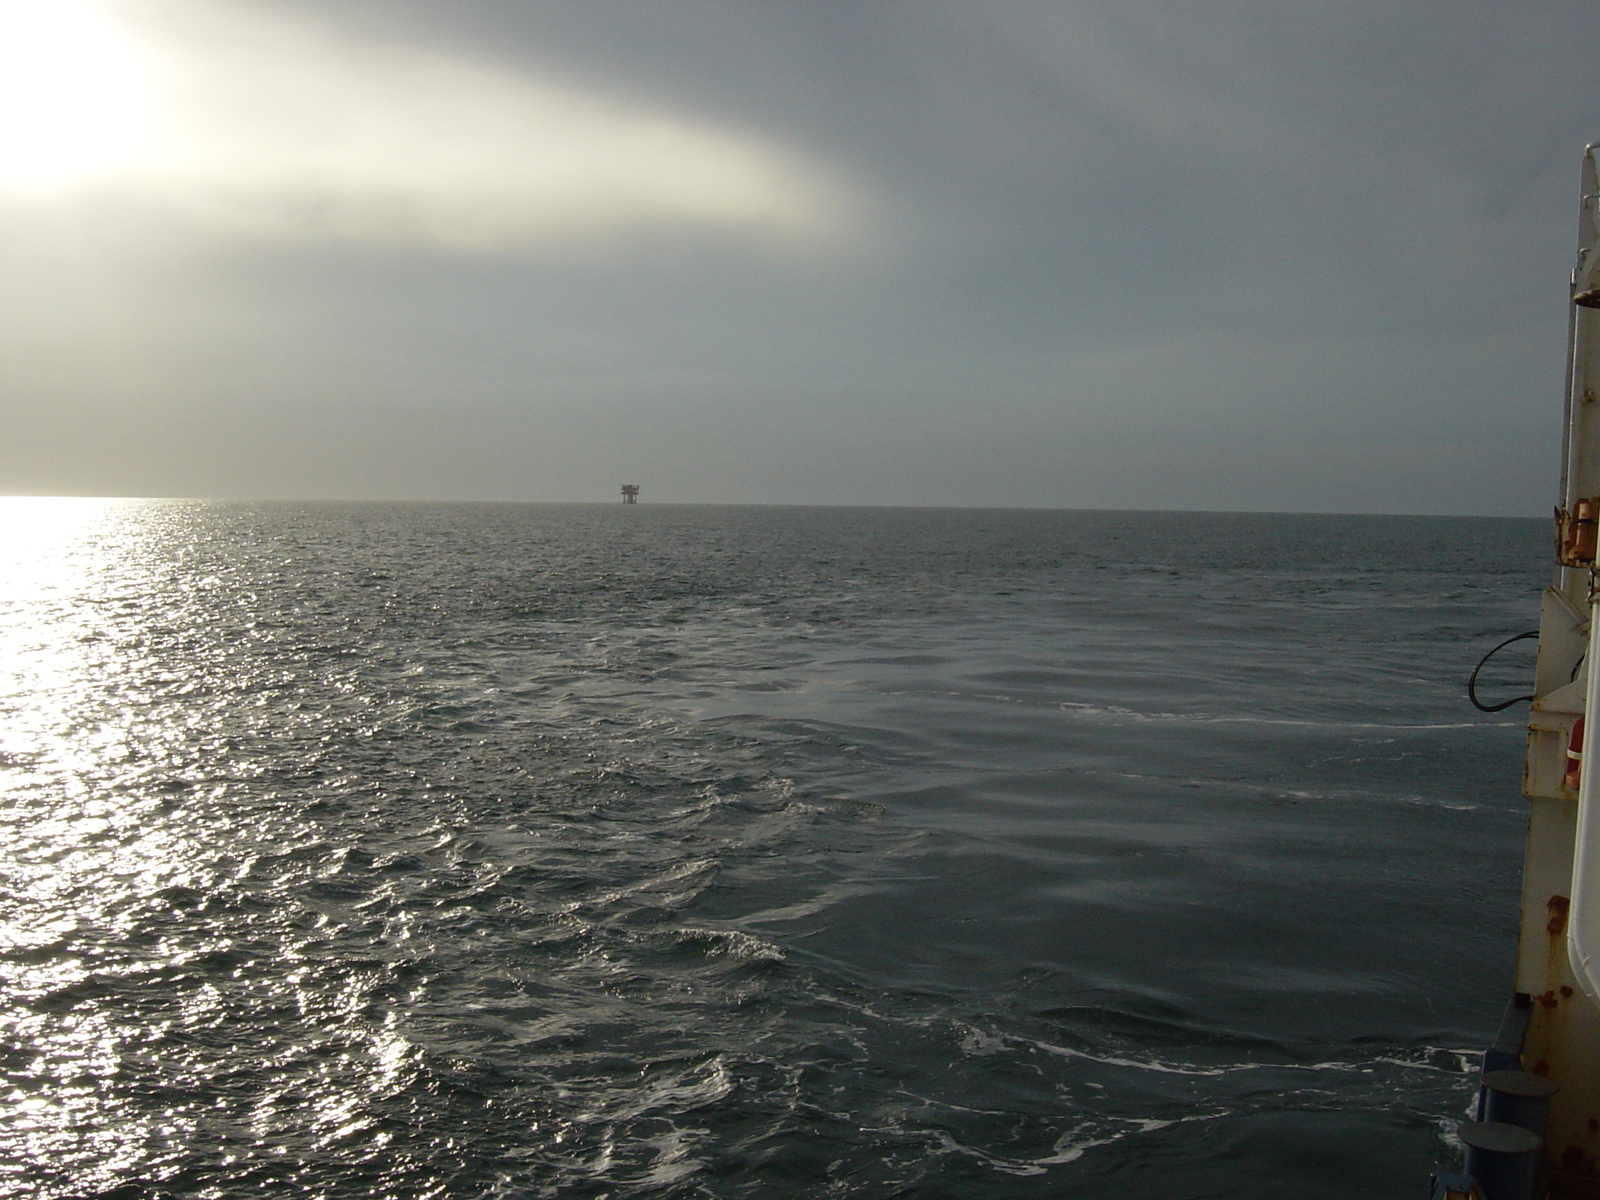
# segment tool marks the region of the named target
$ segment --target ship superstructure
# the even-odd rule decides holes
[[[1587,147],[1582,162],[1577,264],[1572,274],[1561,498],[1555,521],[1555,575],[1543,594],[1524,783],[1529,809],[1514,994],[1495,1044],[1484,1056],[1484,1074],[1474,1117],[1460,1129],[1467,1150],[1466,1175],[1435,1177],[1435,1197],[1481,1195],[1486,1200],[1600,1200],[1600,719],[1586,721],[1586,713],[1600,710],[1600,636],[1597,534],[1600,530],[1600,175],[1597,144]]]

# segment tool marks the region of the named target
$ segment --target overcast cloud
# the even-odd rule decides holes
[[[1035,0],[570,0],[104,0],[138,86],[119,110],[144,122],[106,162],[40,182],[7,158],[0,115],[0,492],[251,497],[612,500],[622,480],[642,483],[645,501],[993,505],[1542,514],[1553,500],[1578,155],[1600,132],[1600,7],[1586,3],[1178,3]],[[10,91],[11,117],[40,100]]]

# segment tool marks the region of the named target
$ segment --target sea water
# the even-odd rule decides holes
[[[1543,523],[1513,520],[1034,511],[539,505],[309,505],[17,500],[0,503],[0,1194],[47,1197],[950,1197],[1410,1197],[1459,1153],[1449,1141],[1510,988],[1524,805],[1518,791],[1523,709],[1479,714],[1461,687],[1482,650],[1533,625],[1547,558]],[[1484,686],[1501,699],[1524,689],[1528,642]]]

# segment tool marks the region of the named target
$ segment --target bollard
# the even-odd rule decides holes
[[[1545,1077],[1521,1071],[1498,1070],[1485,1072],[1481,1078],[1486,1097],[1482,1120],[1517,1125],[1543,1138],[1550,1099],[1557,1089],[1556,1085]]]
[[[1531,1200],[1542,1138],[1521,1126],[1499,1122],[1465,1121],[1458,1126],[1458,1136],[1466,1148],[1466,1172],[1478,1184],[1486,1200]]]

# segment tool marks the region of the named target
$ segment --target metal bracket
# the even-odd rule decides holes
[[[1557,508],[1555,512],[1556,556],[1558,563],[1567,567],[1594,567],[1596,562],[1597,543],[1600,539],[1600,497],[1575,499],[1571,509]]]

